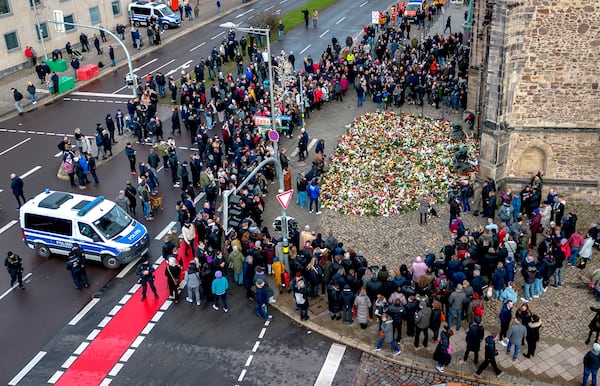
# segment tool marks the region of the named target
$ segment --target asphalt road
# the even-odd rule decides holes
[[[44,366],[45,361],[62,362],[73,348],[63,329],[74,330],[72,326],[64,327],[71,319],[96,293],[107,308],[111,306],[110,299],[118,299],[135,279],[131,273],[123,279],[115,279],[116,272],[94,264],[87,267],[92,287],[83,291],[75,290],[62,258],[42,259],[22,244],[15,201],[10,192],[8,175],[13,172],[24,176],[26,197],[30,197],[45,189],[68,190],[68,182],[56,179],[59,162],[57,145],[64,134],[72,134],[74,127],[81,127],[84,133],[92,134],[96,122],[103,122],[107,112],[114,113],[118,107],[124,110],[129,90],[122,90],[124,70],[101,79],[51,105],[42,107],[31,113],[1,123],[0,172],[6,179],[0,197],[3,207],[0,213],[0,242],[23,258],[26,278],[26,290],[10,290],[7,278],[0,283],[0,323],[4,327],[0,337],[0,356],[4,359],[0,370],[0,383],[6,383],[44,346],[50,347],[49,353],[39,365],[39,369],[58,367]],[[191,70],[196,59],[206,56],[212,46],[217,45],[225,31],[217,25],[229,21],[251,24],[256,15],[266,12],[284,12],[297,6],[298,2],[286,1],[261,1],[237,13],[199,29],[163,46],[135,63],[139,75],[159,69],[165,73],[177,73],[184,68]],[[370,19],[370,10],[386,8],[386,1],[371,1],[361,6],[347,0],[342,0],[321,14],[318,29],[300,27],[288,33],[283,41],[273,44],[273,53],[283,50],[319,57],[334,33],[341,41],[347,34],[356,34]],[[100,185],[87,188],[85,194],[113,197],[130,177],[125,156],[117,153],[99,168]],[[178,191],[165,182],[161,187],[161,193],[165,194],[165,212],[147,225],[152,238],[173,219],[173,205],[178,197]],[[231,336],[225,333],[219,337],[225,346],[234,345],[240,356],[245,347],[240,347],[239,334]],[[177,318],[170,325],[171,312],[167,312],[164,323],[158,323],[156,331],[178,329],[180,322]],[[273,357],[289,343],[282,331],[279,343],[273,343]],[[232,319],[232,330],[245,328],[244,319]],[[151,256],[159,256],[160,242],[152,241]],[[145,160],[147,149],[140,145],[138,149],[138,160]],[[168,105],[160,109],[163,121],[168,122]],[[282,146],[295,148],[295,141],[282,139]],[[180,145],[187,146],[190,140],[185,136],[177,138]],[[316,339],[315,347],[323,349],[323,340],[309,337],[302,339]],[[261,376],[249,374],[250,382],[257,383]],[[83,326],[75,335],[90,333]],[[256,367],[268,366],[257,358]],[[166,337],[157,334],[157,345]],[[187,157],[188,153],[182,149],[180,159]],[[157,374],[150,374],[146,380],[156,379]],[[246,310],[251,320],[256,321],[251,311]],[[37,366],[31,374],[34,385]],[[161,181],[169,182],[166,174]],[[138,375],[133,369],[132,379]],[[284,323],[281,317],[276,325]],[[312,366],[318,369],[318,360]],[[122,374],[128,374],[127,366]]]

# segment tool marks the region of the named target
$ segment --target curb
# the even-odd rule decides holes
[[[334,341],[388,361],[417,370],[426,372],[440,376],[457,377],[476,384],[482,384],[502,386],[506,385],[525,386],[531,385],[531,383],[520,383],[503,380],[493,377],[492,378],[484,376],[480,378],[475,377],[473,373],[451,368],[447,368],[443,375],[436,371],[433,365],[424,365],[421,361],[417,361],[409,358],[404,358],[400,355],[396,357],[391,357],[386,355],[381,352],[373,352],[371,346],[355,338],[350,338],[336,332],[323,327],[311,320],[305,321],[301,321],[298,314],[294,312],[292,313],[289,308],[282,305],[282,303],[277,302],[268,305],[276,309],[293,321]],[[504,372],[502,372],[512,377],[512,375]]]
[[[259,0],[250,0],[215,15],[214,16],[195,25],[181,30],[163,41],[168,44],[174,40],[193,32],[221,18],[237,11],[240,9],[257,2]],[[66,93],[48,97],[48,99],[44,98],[37,99],[43,106],[47,106],[69,94],[74,91],[76,91],[85,86],[121,69],[122,67],[127,66],[127,61],[123,60],[114,67],[109,67],[109,70],[101,72],[97,77],[86,81],[79,81],[73,89]],[[135,55],[131,55],[132,62],[142,57],[150,54],[162,47],[162,45],[150,48]],[[0,123],[18,116],[17,111],[12,111],[0,115]],[[34,106],[30,104],[23,107],[25,113],[38,109],[40,106]]]

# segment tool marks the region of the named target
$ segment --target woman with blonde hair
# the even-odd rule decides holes
[[[371,308],[372,304],[368,296],[364,287],[360,288],[358,296],[355,298],[354,305],[356,309],[356,317],[361,328],[362,329],[366,329],[368,324],[369,312],[370,307]]]

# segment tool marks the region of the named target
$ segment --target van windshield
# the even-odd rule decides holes
[[[163,6],[158,8],[158,9],[162,14],[163,16],[168,17],[173,15],[174,13],[170,8],[166,6]]]
[[[96,228],[104,237],[108,239],[112,239],[123,231],[132,221],[131,217],[120,207],[116,204],[113,208],[102,217],[95,221],[93,223]]]

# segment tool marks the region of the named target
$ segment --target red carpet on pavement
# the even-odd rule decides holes
[[[162,305],[168,296],[167,278],[164,273],[166,262],[163,262],[155,271],[155,285],[159,294],[160,298],[156,299],[148,286],[147,298],[144,302],[140,302],[141,294],[141,287],[102,330],[83,352],[66,371],[61,377],[56,384],[62,386],[82,385],[98,386],[146,326]],[[188,267],[191,257],[183,254],[184,248],[180,248],[178,255],[183,261],[183,267]]]

